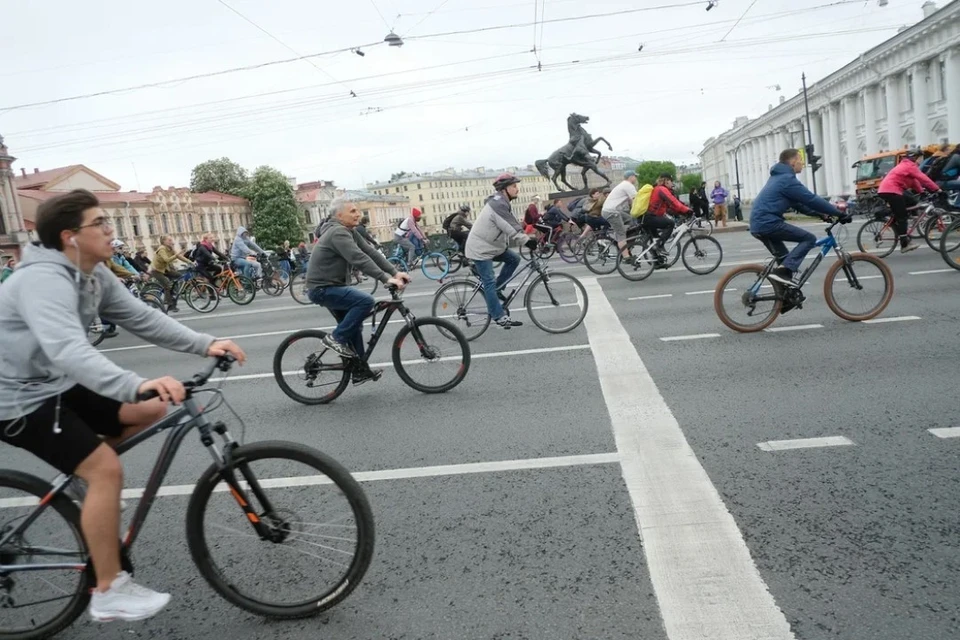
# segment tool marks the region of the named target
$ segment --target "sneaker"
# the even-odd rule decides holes
[[[176,305],[172,305],[167,308],[167,313],[178,313],[179,309]]]
[[[919,244],[911,242],[906,245],[901,247],[901,253],[905,254],[906,253],[910,252],[919,248]]]
[[[796,283],[793,278],[793,272],[787,268],[781,266],[772,270],[768,276],[769,279],[789,286],[796,286]]]
[[[495,320],[495,323],[502,328],[510,330],[510,328],[522,326],[522,322],[511,319],[509,315],[505,315],[500,318]]]
[[[169,603],[171,595],[163,593],[159,593],[134,583],[127,572],[121,571],[111,584],[109,589],[104,592],[94,591],[91,600],[89,611],[92,619],[99,622],[107,622],[117,620],[132,621],[143,620],[151,617],[158,613]]]
[[[105,329],[103,332],[103,337],[106,339],[117,337],[119,334],[117,330],[115,328],[111,329]]]
[[[379,369],[371,369],[368,367],[363,370],[355,371],[352,375],[352,381],[353,385],[360,385],[368,381],[377,381],[382,377],[383,371]]]
[[[326,334],[322,339],[322,344],[342,357],[348,358],[352,358],[356,357],[356,353],[351,347],[336,340],[332,334]]]

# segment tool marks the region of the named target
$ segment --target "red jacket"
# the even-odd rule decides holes
[[[918,165],[911,160],[905,158],[890,171],[882,180],[878,189],[878,194],[887,193],[901,195],[908,189],[920,194],[925,190],[934,191],[939,190],[939,186],[921,171]]]
[[[525,224],[532,225],[539,224],[542,216],[537,205],[531,203],[528,207],[525,214],[524,219]]]
[[[658,185],[653,190],[646,215],[652,214],[658,216],[664,215],[672,211],[678,213],[689,213],[691,209],[678,200],[668,188],[663,185]]]

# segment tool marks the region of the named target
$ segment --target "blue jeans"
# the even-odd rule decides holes
[[[309,289],[308,296],[313,303],[324,307],[331,311],[338,323],[336,329],[332,332],[333,338],[342,344],[350,345],[358,356],[362,357],[364,353],[364,347],[362,329],[363,321],[372,310],[374,305],[374,298],[370,295],[352,287],[346,286],[328,286]]]
[[[279,264],[282,272],[289,277],[291,272],[291,262],[288,260],[281,260]]]
[[[815,245],[817,239],[812,233],[785,222],[781,223],[775,227],[760,234],[754,234],[776,258],[783,257],[782,265],[794,273],[798,272],[805,256]],[[799,243],[788,253],[784,241]]]
[[[476,260],[474,263],[483,285],[483,290],[489,314],[495,320],[499,319],[504,316],[505,312],[499,299],[497,292],[502,285],[507,282],[516,270],[520,262],[520,255],[508,249],[501,254],[490,260]],[[503,266],[498,277],[494,277],[493,262],[502,262]]]
[[[261,268],[258,263],[249,261],[241,258],[233,259],[232,264],[234,270],[249,278],[254,279],[260,277],[261,272]]]

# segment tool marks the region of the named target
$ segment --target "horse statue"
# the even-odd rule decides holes
[[[558,180],[571,190],[577,190],[566,180],[566,165],[571,164],[582,168],[582,174],[583,185],[587,184],[587,172],[591,170],[604,179],[609,187],[611,181],[600,169],[597,163],[602,155],[595,147],[596,144],[602,141],[612,150],[610,143],[604,137],[592,138],[581,126],[589,121],[589,117],[572,112],[567,119],[567,126],[569,137],[568,143],[554,152],[549,158],[535,161],[535,165],[541,174],[551,180],[557,189],[561,189]]]

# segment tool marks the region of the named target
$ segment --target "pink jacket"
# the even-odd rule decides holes
[[[934,191],[939,190],[939,186],[921,171],[916,163],[905,158],[890,171],[882,180],[878,189],[878,193],[889,193],[902,195],[907,188],[919,194],[925,190]]]

